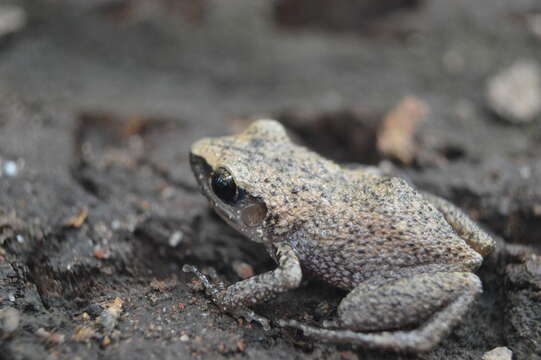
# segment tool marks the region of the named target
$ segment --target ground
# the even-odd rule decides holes
[[[530,27],[541,8],[535,1],[465,0],[386,1],[340,2],[359,7],[358,12],[321,9],[308,21],[301,16],[302,1],[292,8],[261,0],[197,1],[30,0],[8,2],[25,7],[29,21],[19,32],[0,37],[0,355],[7,359],[168,359],[187,358],[410,359],[480,359],[483,353],[502,345],[511,349],[516,359],[541,359],[541,259],[536,255],[541,249],[541,121],[511,125],[489,110],[485,98],[486,80],[519,59],[541,59],[541,40]],[[198,138],[235,132],[258,115],[281,119],[298,141],[342,163],[380,163],[419,187],[447,198],[463,208],[498,239],[497,250],[487,258],[480,272],[485,292],[460,326],[432,352],[416,355],[370,352],[351,345],[333,345],[311,340],[294,331],[274,327],[270,332],[224,315],[199,291],[199,284],[180,271],[184,262],[215,269],[220,277],[230,282],[274,268],[264,250],[237,234],[214,215],[196,188],[187,160],[190,144]],[[383,117],[406,96],[414,97],[430,110],[416,127],[414,160],[392,163],[378,151],[376,140]],[[255,309],[272,320],[294,317],[310,323],[330,314],[344,293],[309,280],[302,287]],[[333,6],[317,1],[316,7]]]

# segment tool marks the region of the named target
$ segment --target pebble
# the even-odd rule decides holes
[[[11,177],[16,176],[18,172],[18,168],[16,163],[13,161],[7,161],[4,163],[4,167],[3,172],[6,176],[10,176]]]
[[[541,278],[541,257],[536,255],[531,255],[530,259],[526,262],[526,268],[527,270],[532,276]]]
[[[22,7],[14,5],[0,5],[0,38],[5,36],[22,30],[25,26],[27,22],[27,16],[25,11]]]
[[[9,336],[16,331],[19,326],[20,320],[20,315],[17,309],[9,307],[0,310],[0,338]]]
[[[243,279],[247,279],[253,276],[254,276],[254,271],[252,266],[244,262],[240,261],[234,261],[232,265],[232,267],[235,272],[239,277]]]
[[[483,355],[482,360],[512,360],[512,356],[513,354],[511,350],[506,347],[498,347],[491,350]]]
[[[517,124],[531,122],[541,115],[541,70],[538,64],[534,61],[522,59],[515,62],[513,65],[490,78],[487,83],[486,93],[487,103],[491,110],[503,119],[511,123]]]
[[[174,231],[169,238],[169,244],[171,247],[175,247],[183,240],[184,236],[183,232],[179,231]]]
[[[52,345],[58,345],[63,343],[66,337],[62,334],[55,333],[48,331],[43,328],[40,328],[35,331],[35,334],[44,340],[47,344]]]
[[[14,177],[18,175],[22,167],[24,166],[24,162],[21,160],[16,161],[10,160],[4,160],[0,158],[0,177],[4,176],[9,177]]]
[[[106,308],[97,319],[97,322],[101,324],[107,331],[112,331],[116,325],[119,317],[122,311],[123,302],[124,302],[121,298],[117,297],[110,303],[106,304]]]

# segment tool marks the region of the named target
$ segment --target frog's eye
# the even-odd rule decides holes
[[[219,168],[211,174],[211,185],[212,189],[216,196],[226,203],[233,204],[238,200],[239,194],[238,188],[231,174],[227,169],[223,168]]]

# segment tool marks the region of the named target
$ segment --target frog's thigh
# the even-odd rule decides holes
[[[422,274],[388,283],[380,288],[362,285],[353,290],[340,304],[339,309],[342,325],[351,328],[346,330],[338,329],[325,329],[308,326],[294,321],[282,322],[283,325],[299,328],[308,336],[335,342],[355,343],[365,347],[398,351],[416,352],[429,350],[441,340],[463,316],[471,303],[482,290],[480,281],[477,276],[471,273],[442,273]],[[357,332],[361,329],[375,331],[369,333]],[[406,327],[413,330],[395,330]],[[415,323],[419,326],[407,326]]]
[[[353,290],[343,299],[338,308],[340,326],[359,331],[371,331],[395,329],[410,327],[425,322],[435,313],[443,309],[454,301],[465,295],[468,299],[468,304],[481,289],[480,282],[476,275],[470,273],[450,272],[452,273],[442,272],[438,273],[426,273],[407,278],[395,280],[382,285],[366,284],[361,284]]]
[[[490,253],[494,247],[494,240],[472,220],[459,208],[445,199],[429,193],[423,192],[422,194],[424,198],[437,208],[444,216],[446,220],[453,228],[459,236],[465,240],[467,244],[480,254],[484,256]]]

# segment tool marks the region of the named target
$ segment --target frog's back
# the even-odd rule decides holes
[[[305,222],[291,238],[305,269],[340,287],[348,289],[373,276],[387,273],[400,272],[407,268],[440,266],[443,271],[474,271],[480,264],[483,258],[467,245],[465,241],[456,234],[440,212],[402,179],[377,176],[370,176],[358,179],[345,176],[348,183],[338,187],[342,190],[335,193],[331,202],[331,206],[323,204],[315,211],[326,214],[325,218],[314,216],[315,221]]]

